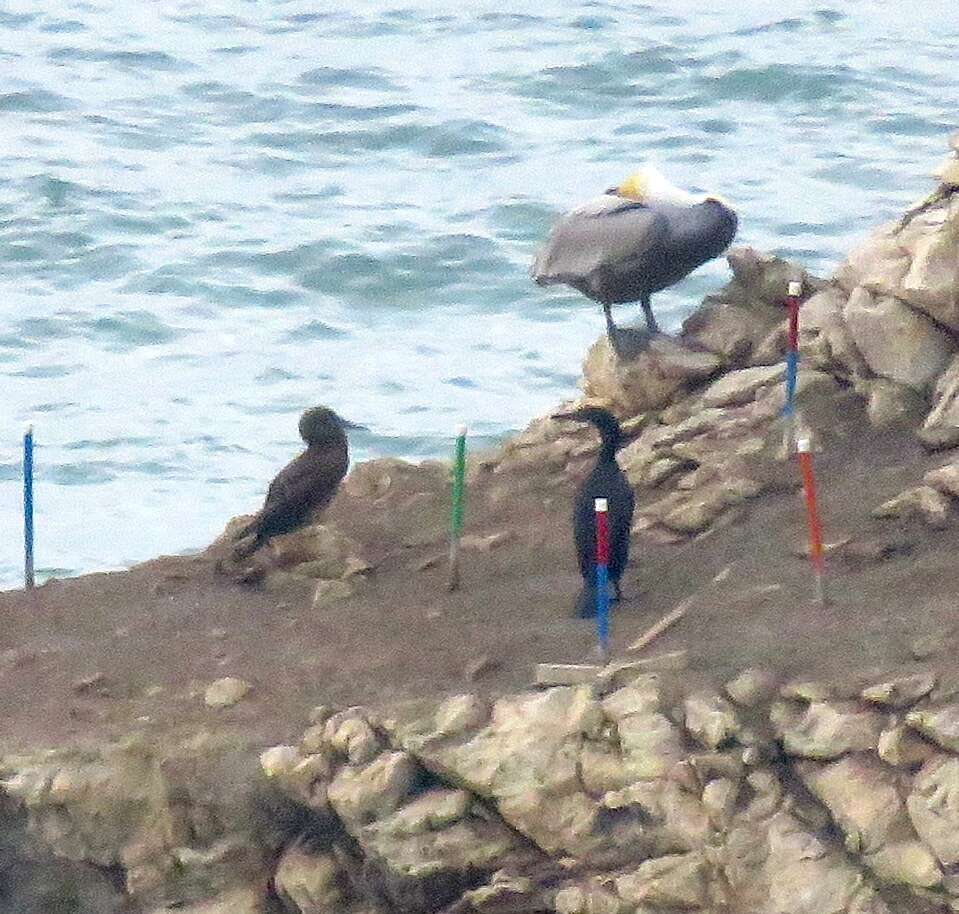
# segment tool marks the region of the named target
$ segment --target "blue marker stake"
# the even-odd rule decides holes
[[[25,588],[29,589],[34,587],[34,535],[33,512],[33,433],[32,426],[28,426],[23,438],[23,473],[24,495],[23,499],[24,515],[24,576]]]

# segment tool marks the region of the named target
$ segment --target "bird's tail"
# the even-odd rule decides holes
[[[594,577],[590,574],[589,578],[585,579],[575,605],[575,613],[578,618],[591,618],[595,616],[596,612],[596,585]]]

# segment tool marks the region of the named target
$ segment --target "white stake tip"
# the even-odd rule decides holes
[[[798,297],[802,291],[802,282],[793,280],[788,283],[788,295],[792,297]]]
[[[595,510],[598,513],[603,513],[608,511],[608,500],[605,498],[596,498],[594,502]]]
[[[799,453],[811,453],[811,440],[807,437],[797,438],[796,446]]]
[[[459,424],[456,429],[456,437],[465,437],[468,430],[466,424]]]

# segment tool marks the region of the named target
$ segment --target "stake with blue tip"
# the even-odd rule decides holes
[[[596,592],[597,610],[596,617],[599,655],[603,663],[609,662],[609,610],[608,569],[610,553],[608,517],[608,500],[604,498],[596,498],[594,504],[596,527]]]
[[[25,588],[30,589],[34,587],[34,529],[33,506],[33,431],[32,426],[28,426],[24,434],[23,443],[23,484],[24,488],[23,499],[24,521],[24,580]]]
[[[463,425],[457,429],[452,470],[452,498],[450,532],[449,573],[448,589],[455,592],[460,586],[459,548],[464,516],[466,444],[467,427]]]

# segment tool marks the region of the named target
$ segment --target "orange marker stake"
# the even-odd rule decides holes
[[[815,477],[813,467],[810,440],[804,437],[797,440],[797,454],[803,479],[810,541],[810,560],[815,574],[816,601],[821,605],[827,604],[824,585],[824,556],[822,530],[818,512]]]

